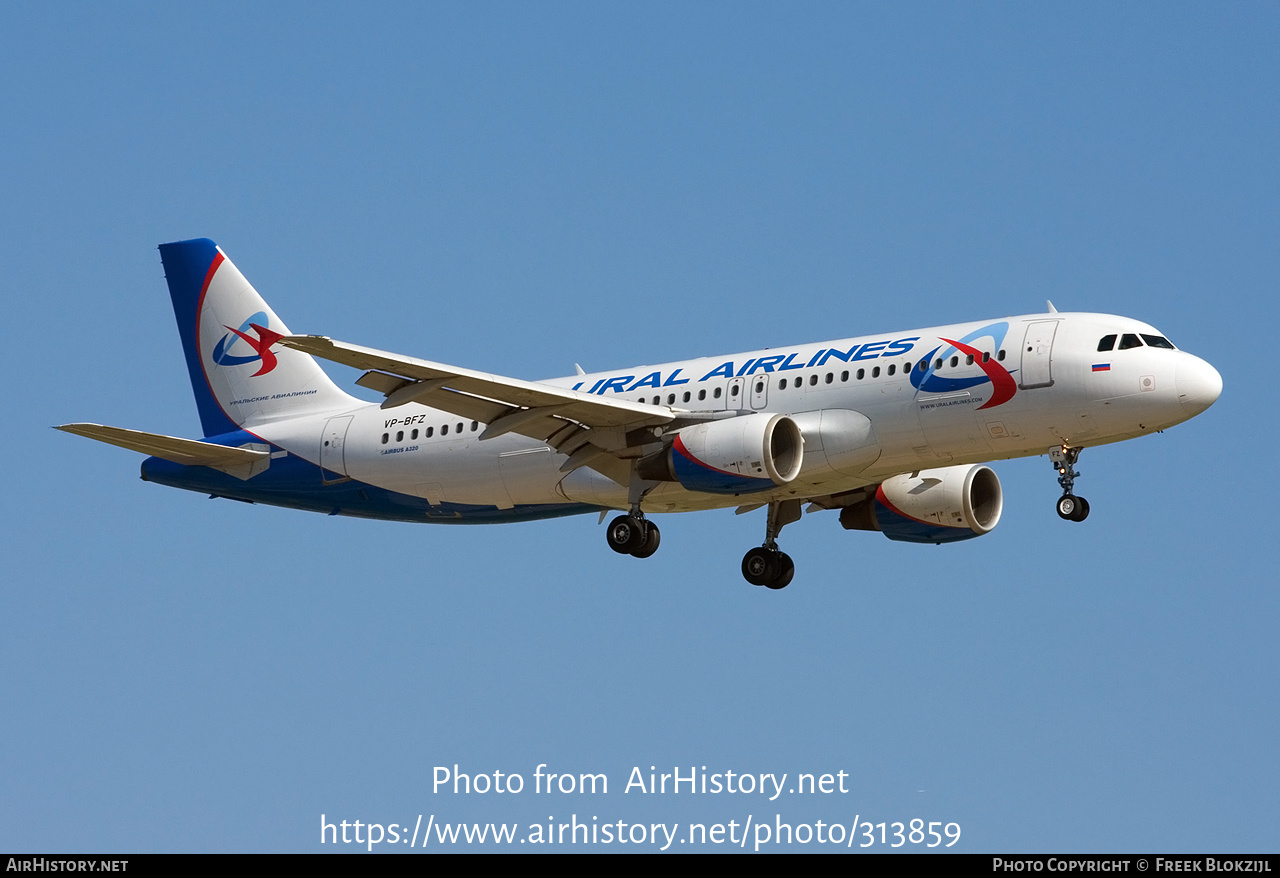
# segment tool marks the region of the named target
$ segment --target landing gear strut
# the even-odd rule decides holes
[[[1074,479],[1081,474],[1073,468],[1082,449],[1061,445],[1050,449],[1049,456],[1059,474],[1058,481],[1064,493],[1057,502],[1057,513],[1061,519],[1081,522],[1090,514],[1088,501],[1073,494]]]
[[[777,548],[776,536],[784,526],[800,517],[800,500],[769,502],[765,543],[761,547],[750,549],[744,557],[741,568],[744,577],[750,584],[775,589],[785,588],[794,578],[795,567],[791,557]]]

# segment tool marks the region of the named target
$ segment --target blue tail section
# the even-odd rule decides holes
[[[222,258],[215,243],[207,238],[159,245],[159,249],[182,343],[186,362],[205,437],[235,432],[239,427],[222,409],[205,374],[199,350],[198,321],[202,299],[216,263]]]

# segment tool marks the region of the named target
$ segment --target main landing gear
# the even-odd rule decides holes
[[[617,516],[610,522],[607,533],[607,539],[610,546],[615,552],[639,558],[648,558],[656,552],[660,544],[660,533],[657,525],[644,518],[642,513]]]
[[[643,479],[636,473],[633,465],[628,492],[630,510],[628,514],[618,516],[610,522],[606,536],[610,547],[616,552],[639,558],[648,558],[658,550],[660,543],[660,533],[656,524],[648,521],[641,509],[641,503],[644,497],[658,482]]]
[[[795,566],[791,558],[778,548],[776,540],[778,534],[785,525],[801,517],[801,504],[799,500],[769,502],[765,543],[750,550],[744,556],[741,567],[744,578],[753,585],[764,586],[774,590],[785,588],[794,578]],[[629,514],[619,515],[610,521],[606,536],[609,545],[615,552],[639,558],[648,558],[656,552],[660,544],[660,533],[657,526],[645,518],[637,502]]]
[[[792,581],[796,568],[790,556],[778,549],[776,542],[777,535],[786,524],[797,520],[800,516],[800,501],[795,500],[769,502],[765,543],[761,547],[750,549],[744,556],[741,567],[744,578],[751,584],[776,589],[783,589]]]
[[[1058,481],[1063,490],[1063,495],[1058,499],[1056,507],[1059,518],[1079,522],[1084,521],[1089,513],[1089,505],[1087,500],[1072,493],[1075,478],[1081,474],[1073,468],[1082,449],[1061,445],[1050,449],[1049,456],[1059,474]]]
[[[750,584],[775,589],[785,588],[793,578],[795,570],[791,557],[774,546],[767,545],[749,550],[744,557],[741,568],[744,577]]]

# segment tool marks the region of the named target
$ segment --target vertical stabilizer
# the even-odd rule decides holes
[[[213,241],[204,238],[160,245],[160,252],[205,437],[219,435],[247,426],[310,413],[349,408],[360,402],[337,388],[310,355],[272,345],[290,331]]]

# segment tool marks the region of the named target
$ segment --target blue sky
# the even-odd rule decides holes
[[[957,821],[964,851],[1275,851],[1280,773],[1271,442],[1278,417],[1264,395],[1277,272],[1280,13],[1268,4],[719,4],[226,5],[214,11],[163,4],[15,5],[0,36],[6,356],[10,391],[0,692],[0,849],[40,851],[319,851],[319,817],[403,824],[422,814],[453,821],[668,821]],[[833,513],[809,515],[782,535],[799,571],[784,593],[748,587],[737,572],[742,552],[762,539],[763,513],[662,516],[663,549],[644,563],[612,554],[593,516],[513,526],[454,528],[357,521],[220,501],[139,482],[138,456],[48,429],[81,419],[179,435],[199,432],[155,245],[198,235],[214,237],[293,329],[527,379],[779,345],[1059,308],[1142,318],[1220,369],[1226,390],[1205,415],[1158,436],[1084,452],[1078,468],[1093,514],[1079,527],[1059,522],[1048,459],[1001,462],[1005,515],[995,533],[959,546],[919,547],[841,530]],[[848,772],[850,793],[779,799],[622,793],[632,766],[743,772]],[[605,772],[611,792],[593,797],[433,794],[433,768],[457,764],[466,772]]]

